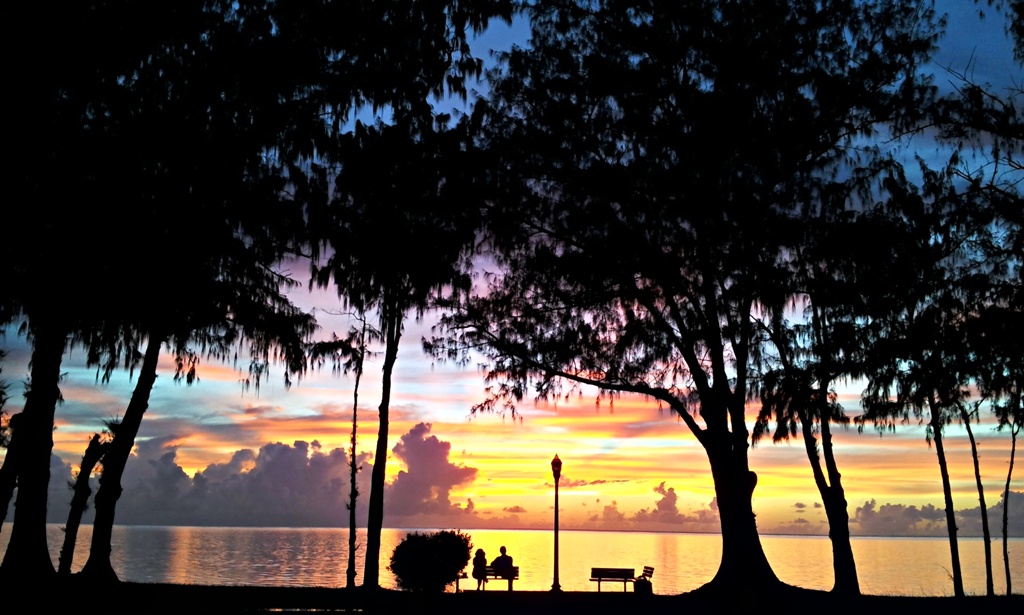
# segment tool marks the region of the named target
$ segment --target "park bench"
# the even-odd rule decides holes
[[[635,569],[631,568],[610,568],[596,567],[591,569],[591,575],[590,582],[598,582],[598,591],[601,592],[601,583],[611,581],[623,583],[623,591],[626,591],[626,584],[635,581]]]
[[[485,569],[485,578],[490,579],[504,579],[506,578],[495,572],[493,566],[487,566]],[[519,566],[513,566],[512,569],[513,573],[512,577],[508,578],[508,591],[513,591],[513,581],[519,579]],[[456,593],[459,593],[459,581],[462,579],[466,579],[470,578],[466,571],[462,571],[456,581]]]
[[[629,568],[592,568],[590,582],[598,582],[598,591],[601,592],[601,582],[622,582],[623,586],[623,591],[626,591],[626,584],[642,579],[649,582],[654,572],[654,568],[650,566],[645,566],[642,574],[639,578],[635,576],[635,569]]]

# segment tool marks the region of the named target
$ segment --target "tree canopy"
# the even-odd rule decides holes
[[[938,34],[929,4],[888,2],[703,2],[675,5],[611,1],[555,2],[533,6],[530,46],[512,50],[492,80],[492,95],[481,110],[487,135],[482,145],[495,157],[490,181],[501,188],[487,214],[501,268],[487,289],[461,306],[447,322],[460,344],[486,346],[499,398],[522,399],[531,383],[539,395],[555,394],[563,383],[594,385],[606,392],[633,392],[653,397],[675,411],[708,452],[722,522],[724,559],[712,586],[731,587],[746,578],[771,586],[776,580],[760,547],[750,501],[757,478],[747,465],[748,432],[744,409],[765,348],[765,331],[756,324],[779,299],[799,292],[791,261],[804,223],[822,212],[858,212],[881,165],[879,151],[865,144],[880,131],[908,126],[932,91],[916,69],[928,57]]]

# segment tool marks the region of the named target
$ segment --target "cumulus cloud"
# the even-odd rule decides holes
[[[439,440],[436,436],[428,435],[432,426],[428,423],[419,423],[403,436],[393,449],[394,455],[406,465],[406,470],[400,471],[386,491],[386,514],[398,517],[417,515],[445,515],[454,512],[466,512],[462,507],[450,501],[451,488],[473,482],[476,477],[478,469],[451,463],[449,459],[451,444]]]
[[[588,519],[589,523],[594,523],[604,528],[613,529],[621,529],[626,522],[626,515],[618,509],[617,502],[613,501],[610,505],[605,505],[600,513],[593,514]],[[600,499],[596,501],[600,504]]]
[[[652,527],[656,529],[660,526],[677,531],[698,532],[720,532],[720,521],[716,496],[711,500],[707,507],[684,513],[678,510],[678,498],[673,487],[666,488],[665,483],[660,483],[653,491],[662,496],[657,502],[653,510],[643,509],[634,516],[634,524],[640,529]]]
[[[945,516],[944,511],[930,504],[920,507],[886,503],[880,506],[873,499],[856,508],[851,524],[851,531],[863,535],[896,535],[903,536],[926,535],[940,535],[946,531],[944,520]]]
[[[209,466],[190,479],[175,462],[177,448],[172,437],[144,441],[137,447],[136,456],[126,467],[124,481],[125,491],[118,509],[118,522],[130,524],[179,524],[245,526],[341,526],[347,524],[348,482],[349,467],[346,453],[341,448],[324,452],[318,442],[268,443],[257,452],[246,449],[235,452],[228,462]],[[361,493],[368,494],[369,472],[361,472],[359,480]],[[369,456],[363,453],[357,461],[364,466]],[[357,513],[366,506],[360,502],[357,506]]]
[[[1002,528],[1003,508],[1008,504],[1007,526],[1007,535],[1014,537],[1024,537],[1024,492],[1010,491],[1007,500],[1003,498],[1004,494],[1000,492],[1000,501],[988,509],[988,522],[992,539],[1002,536]],[[957,525],[962,536],[983,536],[983,529],[980,505],[973,508],[957,511]]]
[[[523,514],[527,512],[527,511],[524,507],[518,505],[502,508],[503,512],[514,514]]]
[[[634,521],[641,523],[681,524],[688,519],[678,511],[678,496],[672,487],[666,488],[664,480],[652,490],[662,496],[656,503],[654,509],[642,509],[635,514]]]
[[[47,522],[54,523],[66,523],[73,495],[72,486],[75,480],[75,476],[71,465],[63,461],[55,455],[50,456],[50,481],[48,487],[48,493]],[[82,517],[82,523],[91,523],[93,518],[90,507]],[[12,501],[8,513],[7,520],[12,522],[16,497],[12,497]],[[95,479],[90,479],[90,483],[95,491],[96,483]]]
[[[117,523],[132,525],[190,525],[256,527],[344,527],[348,525],[349,481],[350,470],[346,451],[339,448],[325,451],[319,442],[267,443],[257,450],[236,450],[226,462],[211,464],[191,478],[176,461],[182,438],[178,434],[139,440],[121,480],[124,490],[117,507]],[[452,513],[478,521],[479,517],[471,499],[463,505],[451,502],[451,488],[473,482],[478,470],[449,462],[450,444],[430,435],[431,424],[419,423],[400,439],[393,452],[406,466],[385,489],[385,523],[394,527],[423,522],[450,523]],[[66,523],[71,497],[72,466],[55,455],[51,457],[51,475],[47,521]],[[370,453],[358,455],[357,487],[359,492],[356,511],[359,524],[365,526],[372,468]],[[483,525],[514,527],[519,523],[516,514],[527,512],[521,506],[506,507],[507,517],[487,519]],[[91,505],[82,523],[92,523]],[[94,495],[99,485],[92,479]]]

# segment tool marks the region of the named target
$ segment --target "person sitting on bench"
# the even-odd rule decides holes
[[[491,565],[495,573],[503,578],[508,579],[514,578],[515,574],[513,567],[513,558],[507,554],[505,546],[500,546],[500,555],[494,559]]]

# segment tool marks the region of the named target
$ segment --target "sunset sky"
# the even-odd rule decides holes
[[[432,324],[430,318],[408,324],[396,369],[389,444],[386,524],[393,527],[548,527],[551,522],[554,492],[549,460],[557,453],[564,463],[560,490],[562,527],[717,532],[718,523],[706,454],[680,420],[653,402],[629,396],[598,404],[593,390],[556,403],[523,403],[517,415],[471,414],[470,407],[485,396],[481,372],[433,362],[420,351],[420,340]],[[128,465],[118,519],[124,523],[236,525],[347,525],[348,472],[345,451],[351,427],[352,378],[331,376],[330,370],[311,374],[287,391],[278,372],[257,392],[243,390],[236,366],[203,363],[199,383],[190,387],[173,383],[173,359],[166,355],[139,437],[137,455]],[[874,430],[838,429],[836,448],[856,534],[942,534],[945,530],[938,467],[922,426],[911,423],[881,437]],[[58,408],[51,487],[53,501],[71,499],[65,485],[92,434],[107,420],[122,414],[134,383],[122,372],[107,385],[97,384],[95,370],[84,367],[84,353],[75,350],[65,359],[64,404]],[[827,533],[827,525],[800,441],[787,444],[760,443],[751,453],[751,465],[760,477],[754,501],[760,529],[773,533]],[[986,415],[976,428],[988,506],[998,504],[1006,476],[1010,439]],[[946,441],[957,510],[978,507],[966,434],[960,426],[950,426]],[[381,363],[368,364],[360,392],[360,455],[369,463],[376,437]],[[4,341],[9,353],[3,375],[13,386],[8,412],[18,412],[28,348],[11,330]],[[301,292],[302,304],[317,309],[324,332],[347,330],[347,321],[319,310],[338,311],[337,299],[327,292],[310,295]],[[359,517],[364,520],[370,465],[363,463]],[[851,386],[842,399],[848,411],[858,411],[857,388]],[[63,522],[67,508],[51,503],[51,521]],[[965,534],[978,529],[972,514],[960,526]],[[1017,477],[1012,489],[1024,492],[1024,481]]]
[[[563,527],[686,531],[718,531],[713,489],[706,454],[677,416],[647,400],[627,396],[597,404],[595,390],[583,390],[570,399],[544,403],[523,402],[516,415],[471,414],[471,407],[485,398],[483,376],[477,369],[435,363],[421,352],[421,336],[428,335],[435,316],[428,314],[421,323],[408,321],[396,369],[391,411],[385,524],[394,527],[550,527],[554,500],[550,460],[557,453],[564,463],[560,494]],[[347,453],[352,412],[352,378],[332,376],[329,366],[286,390],[278,371],[256,392],[241,389],[239,366],[203,362],[198,383],[190,387],[173,383],[173,357],[166,355],[138,438],[137,456],[128,463],[117,521],[124,523],[238,525],[347,525]],[[837,429],[836,448],[855,534],[944,534],[939,467],[922,425],[911,423],[881,437],[875,430]],[[125,372],[116,374],[108,385],[100,385],[79,348],[64,357],[63,405],[58,407],[51,484],[50,521],[64,522],[70,493],[65,486],[93,433],[124,412],[134,383]],[[762,532],[827,534],[827,524],[800,440],[787,444],[760,443],[749,457],[759,479],[753,502]],[[935,65],[963,70],[972,65],[978,81],[1023,81],[998,18],[976,21],[971,2],[943,2],[941,8],[959,8]],[[380,391],[380,361],[368,363],[360,392],[360,525],[364,524]],[[999,504],[1009,462],[1010,434],[997,431],[986,413],[975,427],[988,506]],[[977,509],[978,501],[966,432],[954,424],[945,433],[956,510]],[[20,412],[29,348],[14,324],[0,340],[8,354],[1,377],[11,383],[6,413]],[[333,291],[311,293],[295,291],[295,302],[316,312],[323,336],[348,331],[347,319],[327,313],[342,310]],[[499,48],[523,37],[522,23],[512,28],[496,27],[479,45]],[[860,384],[850,383],[840,400],[851,415],[859,410]],[[1019,470],[1010,488],[1021,493],[1011,504],[1024,511],[1024,481]],[[960,525],[963,534],[977,533],[976,515],[967,515]],[[1015,535],[1024,535],[1024,514],[1014,514]],[[293,275],[304,283],[305,270],[294,270]]]

